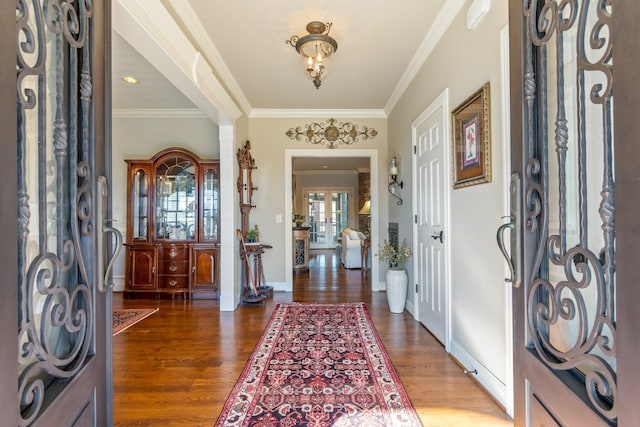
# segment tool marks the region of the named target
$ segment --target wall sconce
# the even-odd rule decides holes
[[[398,175],[398,171],[397,160],[395,156],[394,156],[391,161],[389,173],[390,177],[390,181],[388,186],[388,190],[390,194],[391,194],[398,199],[397,205],[402,205],[403,202],[401,197],[396,193],[398,186],[401,190],[403,187],[403,181],[397,181]]]

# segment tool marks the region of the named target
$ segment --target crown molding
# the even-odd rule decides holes
[[[112,118],[161,118],[165,119],[178,118],[199,118],[197,119],[205,118],[209,119],[209,116],[197,109],[144,109],[122,108],[116,108],[112,110]]]
[[[364,109],[360,110],[352,109],[252,109],[249,118],[330,118],[381,118],[386,119],[387,115],[384,110],[378,109]]]
[[[302,176],[307,175],[357,175],[359,171],[355,170],[327,170],[323,169],[319,170],[313,170],[310,169],[306,170],[299,170],[291,172],[294,175],[298,175]]]
[[[171,5],[172,11],[176,16],[180,18],[184,26],[192,36],[192,40],[196,40],[203,53],[206,60],[211,62],[212,67],[224,83],[245,114],[247,114],[253,109],[218,50],[215,44],[202,24],[200,19],[188,2],[181,0],[167,0],[168,4]]]
[[[467,0],[447,0],[434,20],[432,25],[392,93],[384,109],[386,115],[388,116],[395,107],[430,55],[448,29],[455,18],[465,4]]]

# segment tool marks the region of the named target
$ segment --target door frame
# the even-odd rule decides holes
[[[501,91],[501,108],[502,123],[501,134],[503,143],[502,158],[503,166],[502,170],[503,176],[503,216],[509,216],[511,207],[510,198],[511,152],[510,106],[509,41],[509,26],[505,25],[500,31],[501,81],[500,85]],[[507,283],[502,283],[505,287],[505,345],[506,353],[505,398],[503,402],[506,414],[513,418],[514,395],[513,388],[513,325],[513,312],[512,301],[513,287]],[[504,266],[504,278],[509,277],[510,269],[505,261]]]
[[[379,169],[378,150],[373,149],[336,150],[332,149],[284,149],[284,203],[285,255],[285,284],[284,291],[292,292],[293,286],[292,235],[292,228],[288,219],[292,217],[292,181],[293,159],[298,157],[315,158],[325,158],[338,157],[342,158],[355,157],[368,157],[370,166],[370,182],[371,212],[371,230],[379,230],[379,199],[378,195],[379,189]],[[378,291],[383,289],[379,279],[379,263],[377,257],[372,257],[371,274],[371,291]],[[379,243],[379,232],[371,232],[371,248],[377,248]]]
[[[449,184],[451,180],[451,148],[449,143],[451,136],[449,114],[449,91],[447,87],[435,97],[424,111],[411,124],[412,140],[412,182],[417,184],[418,180],[416,146],[417,148],[417,128],[440,107],[443,112],[443,133],[444,137],[442,155],[444,190],[443,188],[444,220],[445,239],[449,242],[451,233],[450,202],[452,188]],[[450,295],[451,285],[450,281],[451,273],[451,246],[447,243],[444,248],[445,258],[444,273],[445,307],[447,311],[445,318],[445,350],[449,353],[451,338],[451,304]],[[417,219],[418,185],[412,185],[412,196],[413,216]],[[418,253],[418,225],[416,220],[413,220],[413,254]],[[414,309],[413,316],[416,321],[420,321],[418,300],[419,292],[414,287]],[[413,277],[418,279],[419,266],[414,262],[413,269]]]
[[[614,135],[615,144],[614,159],[616,183],[616,211],[615,215],[616,233],[616,271],[617,281],[616,294],[618,354],[617,358],[618,382],[618,396],[623,396],[619,401],[618,424],[624,426],[634,425],[640,418],[640,408],[636,397],[640,391],[640,372],[637,368],[637,356],[640,352],[640,344],[637,327],[640,323],[640,312],[635,306],[640,299],[640,288],[637,284],[638,279],[637,256],[640,251],[640,231],[638,227],[638,219],[640,215],[640,186],[638,182],[637,168],[640,163],[640,152],[637,148],[637,122],[640,115],[640,87],[637,81],[637,70],[640,63],[639,35],[637,22],[640,22],[640,3],[636,0],[621,0],[615,3],[618,12],[613,14],[612,37],[616,43],[616,48],[625,54],[616,57],[616,83],[626,89],[615,93],[616,99],[613,106],[613,114],[615,118]]]

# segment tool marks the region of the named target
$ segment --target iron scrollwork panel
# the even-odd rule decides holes
[[[526,120],[525,129],[527,161],[525,171],[525,228],[537,241],[532,272],[527,290],[527,321],[530,344],[541,360],[552,369],[572,372],[584,382],[585,392],[596,411],[609,420],[616,419],[616,370],[614,201],[612,103],[612,42],[610,33],[612,2],[591,0],[523,0],[526,27],[524,91]]]
[[[74,378],[93,353],[95,271],[83,254],[88,254],[95,243],[93,195],[94,171],[92,137],[92,68],[90,47],[92,2],[88,0],[18,0],[16,4],[17,44],[18,173],[19,329],[18,333],[20,425],[29,425],[42,410],[50,384]]]

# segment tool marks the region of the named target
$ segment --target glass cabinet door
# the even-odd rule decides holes
[[[215,241],[219,240],[218,231],[219,205],[219,176],[217,168],[211,167],[207,167],[204,171],[203,175],[202,192],[203,196],[202,203],[202,240]]]
[[[189,159],[178,156],[172,156],[160,161],[157,165],[156,172],[155,239],[183,240],[195,240],[197,227],[197,211],[196,165]]]
[[[139,169],[132,175],[132,203],[133,227],[132,236],[134,240],[146,240],[148,235],[148,216],[149,196],[148,192],[149,184],[149,177],[147,171],[143,169]]]

